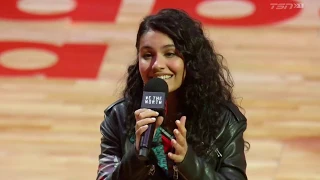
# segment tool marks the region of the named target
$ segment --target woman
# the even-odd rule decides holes
[[[234,102],[232,91],[233,84],[227,67],[222,64],[223,57],[215,52],[209,40],[205,37],[200,23],[192,19],[183,11],[172,9],[163,9],[157,14],[146,17],[141,23],[138,30],[136,42],[137,57],[133,65],[129,66],[126,86],[123,93],[123,98],[109,106],[105,111],[105,118],[101,125],[101,153],[99,157],[99,166],[97,179],[187,179],[216,180],[233,179],[242,180],[247,179],[246,173],[245,144],[243,134],[247,126],[246,118],[240,112]],[[168,85],[169,91],[166,117],[150,118],[158,116],[157,112],[146,109],[140,109],[140,105],[144,84],[154,77],[163,78]],[[153,146],[149,156],[149,160],[143,161],[138,158],[140,136],[147,128],[149,123],[156,123],[156,129],[153,140]]]

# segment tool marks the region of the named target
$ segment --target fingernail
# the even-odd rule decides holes
[[[176,128],[174,131],[175,134],[178,134],[179,132]]]
[[[180,124],[180,120],[176,120],[176,123],[179,124]]]
[[[160,115],[158,114],[160,113],[156,112],[156,116]]]
[[[154,117],[150,118],[155,121],[157,119]]]

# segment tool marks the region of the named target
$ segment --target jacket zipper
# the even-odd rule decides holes
[[[218,159],[218,164],[217,162],[216,170],[218,170],[219,169],[221,165],[221,161],[222,155],[219,150],[220,149],[216,148],[215,151],[217,155]]]
[[[220,152],[218,148],[216,148],[215,151],[218,157],[221,158],[222,156],[222,154]]]
[[[173,173],[173,179],[178,180],[178,168],[175,164],[173,167],[174,172]]]
[[[152,163],[150,170],[149,168],[149,172],[148,175],[153,176],[155,172],[155,167]]]

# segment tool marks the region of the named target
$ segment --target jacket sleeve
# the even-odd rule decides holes
[[[119,121],[117,119],[119,117],[116,112],[106,113],[104,121],[100,124],[100,131],[102,135],[100,147],[101,147],[101,152],[99,156],[99,166],[97,174],[97,180],[115,180],[122,179],[133,180],[137,179],[137,176],[141,177],[149,175],[148,174],[149,167],[142,161],[138,159],[134,145],[124,154],[122,153],[121,138],[118,125]]]
[[[227,130],[231,138],[229,140],[225,147],[221,153],[220,165],[218,169],[212,164],[206,162],[197,156],[189,145],[185,159],[178,165],[179,173],[184,179],[193,180],[197,179],[208,180],[247,180],[246,171],[246,161],[244,151],[244,143],[243,134],[246,128],[246,122],[243,123],[233,122],[239,127]]]

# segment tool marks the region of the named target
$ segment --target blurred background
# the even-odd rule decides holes
[[[248,129],[245,135],[246,140],[250,142],[251,148],[247,155],[249,180],[320,180],[320,0],[295,1],[291,0],[195,0],[189,1],[171,0],[1,0],[0,6],[0,180],[41,180],[82,180],[95,179],[98,163],[100,137],[99,126],[103,119],[103,111],[111,103],[118,99],[124,83],[127,65],[131,63],[135,57],[135,39],[138,26],[143,17],[166,7],[185,9],[191,15],[203,22],[206,33],[213,41],[216,50],[225,57],[235,82],[235,92],[248,120]]]

